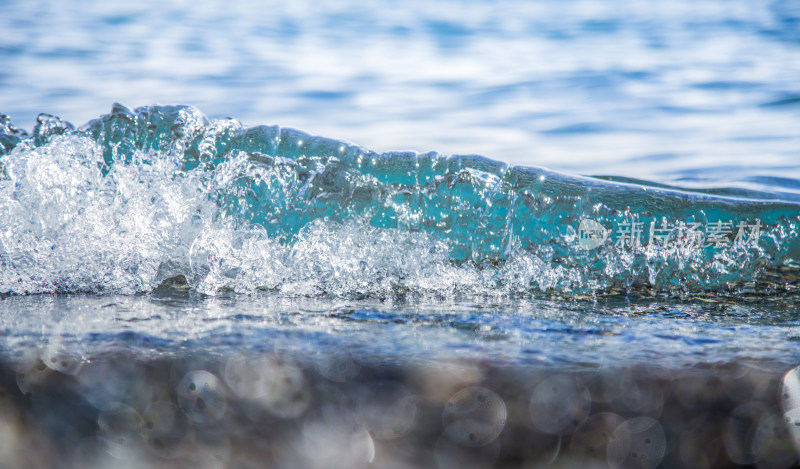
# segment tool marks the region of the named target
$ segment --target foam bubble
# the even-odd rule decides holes
[[[461,390],[451,397],[445,405],[443,416],[443,424],[446,435],[455,442],[466,447],[478,447],[486,445],[497,439],[505,426],[507,415],[505,403],[502,398],[492,391],[483,387],[475,386]]]
[[[783,416],[786,429],[795,448],[797,454],[800,455],[800,367],[796,367],[785,374],[782,378],[780,392],[780,400],[782,408],[784,412]]]
[[[67,346],[57,343],[52,343],[47,345],[42,356],[42,361],[50,368],[61,373],[71,375],[77,374],[83,364],[83,357],[78,353]]]
[[[787,427],[784,423],[785,415],[781,416],[770,411],[766,411],[759,420],[752,438],[751,451],[758,466],[763,467],[791,467],[796,461],[796,455],[794,446],[792,440],[786,437]]]
[[[607,448],[607,460],[610,468],[631,467],[646,469],[658,466],[664,456],[666,449],[666,439],[663,428],[657,420],[647,417],[637,417],[621,423],[614,431],[612,439]]]
[[[782,409],[787,412],[796,409],[800,408],[800,367],[796,367],[785,374],[782,379],[780,397]]]
[[[28,367],[17,372],[16,377],[17,385],[23,395],[29,398],[35,399],[37,393],[41,388],[51,377],[54,372],[49,368],[37,357]]]
[[[309,406],[311,399],[311,395],[302,369],[294,363],[289,360],[270,355],[255,357],[248,357],[238,356],[230,358],[226,364],[224,372],[225,381],[236,395],[265,409],[273,415],[284,419],[295,418],[302,414]]]
[[[187,418],[194,423],[202,425],[209,425],[219,422],[224,415],[227,407],[226,391],[223,385],[215,375],[207,371],[189,371],[178,385],[176,390],[179,405]]]
[[[796,453],[800,456],[800,408],[796,408],[784,413],[784,421],[791,440],[794,445]]]

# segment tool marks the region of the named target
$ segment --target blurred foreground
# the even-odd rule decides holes
[[[235,468],[275,467],[288,468],[337,467],[421,468],[546,467],[724,467],[753,464],[759,467],[781,468],[796,465],[800,442],[800,381],[797,370],[786,374],[764,367],[732,365],[674,369],[641,366],[611,369],[503,366],[481,361],[425,361],[400,363],[373,355],[355,360],[344,352],[315,355],[290,353],[210,354],[196,349],[153,358],[127,353],[111,353],[86,359],[63,350],[57,353],[31,351],[4,359],[0,376],[0,457],[3,467],[126,468],[150,467]]]

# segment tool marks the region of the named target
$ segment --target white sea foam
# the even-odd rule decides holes
[[[230,184],[243,159],[233,158],[212,172],[178,170],[177,156],[136,154],[130,164],[115,164],[104,177],[102,150],[90,138],[74,136],[58,136],[38,149],[23,146],[1,159],[6,177],[0,180],[0,216],[4,220],[0,236],[0,292],[27,293],[90,291],[130,294],[151,291],[168,278],[183,275],[193,289],[210,295],[225,290],[247,293],[263,289],[291,296],[319,295],[350,296],[404,293],[519,293],[535,288],[550,289],[578,279],[563,268],[553,268],[532,253],[519,253],[498,269],[480,269],[471,263],[452,264],[447,244],[425,232],[377,228],[359,217],[343,222],[315,219],[302,228],[293,242],[281,242],[258,225],[243,226],[218,209],[214,192]]]

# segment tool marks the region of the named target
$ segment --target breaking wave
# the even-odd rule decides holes
[[[103,292],[134,294],[167,287],[204,293],[269,291],[288,296],[385,297],[398,294],[445,295],[583,295],[633,291],[674,295],[702,293],[767,294],[795,291],[798,285],[800,202],[777,192],[688,190],[623,179],[569,176],[538,168],[511,166],[479,156],[405,152],[376,153],[352,144],[275,126],[245,127],[235,119],[211,120],[189,106],[153,106],[131,109],[115,104],[110,113],[79,127],[42,113],[30,135],[2,116],[0,125],[0,293]]]

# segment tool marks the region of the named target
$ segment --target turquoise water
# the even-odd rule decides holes
[[[165,346],[190,340],[222,347],[255,348],[289,332],[321,334],[325,341],[364,343],[373,353],[412,359],[418,349],[454,353],[457,349],[515,360],[570,364],[637,363],[657,358],[665,367],[760,359],[787,366],[800,354],[797,344],[798,320],[793,308],[799,276],[798,201],[790,192],[742,189],[692,190],[651,183],[571,176],[536,167],[513,166],[483,157],[404,152],[376,153],[361,147],[276,126],[245,127],[234,119],[211,120],[190,106],[159,106],[131,109],[116,104],[112,112],[77,128],[54,117],[42,118],[29,136],[7,124],[0,208],[6,229],[0,235],[0,278],[9,340],[34,343],[60,331],[73,342],[112,346],[122,332]],[[50,307],[38,312],[38,304],[63,307],[65,318],[49,326]],[[84,295],[51,298],[52,294]]]
[[[117,104],[111,112],[77,129],[55,117],[42,117],[30,136],[6,123],[7,154],[2,157],[2,212],[7,227],[2,236],[2,292],[15,294],[92,292],[147,293],[179,278],[190,290],[203,293],[272,291],[281,296],[364,297],[481,295],[485,296],[590,295],[641,291],[671,297],[701,293],[759,296],[794,293],[798,277],[798,200],[790,192],[745,189],[691,190],[639,181],[576,177],[534,167],[512,166],[480,156],[406,152],[378,153],[347,143],[275,126],[244,127],[234,119],[210,120],[191,106],[158,106],[130,109]]]
[[[3,331],[4,388],[16,399],[32,401],[31,426],[9,422],[9,437],[44,430],[57,449],[50,458],[71,457],[72,467],[104,467],[119,459],[145,467],[195,462],[198,457],[217,468],[253,463],[242,455],[254,452],[279,467],[350,467],[361,464],[455,467],[472,460],[476,467],[506,467],[521,459],[529,464],[672,467],[703,457],[719,463],[791,465],[796,459],[797,359],[800,354],[800,323],[796,309],[798,278],[798,200],[784,179],[772,187],[685,188],[627,178],[572,176],[537,167],[514,166],[479,156],[405,152],[377,153],[355,145],[276,126],[245,127],[234,119],[213,120],[189,106],[154,106],[132,109],[115,104],[111,112],[78,127],[53,116],[41,116],[30,134],[4,121],[0,209],[5,229],[0,234],[0,326]],[[87,427],[76,427],[60,402],[73,402]],[[266,434],[241,432],[277,419]],[[6,456],[23,465],[25,453]],[[704,441],[717,435],[714,452]]]
[[[136,467],[253,467],[266,460],[278,467],[359,467],[367,462],[382,467],[564,467],[789,466],[796,462],[796,370],[800,357],[800,317],[796,307],[800,276],[800,107],[800,12],[792,2],[708,2],[500,2],[259,4],[2,2],[0,29],[0,198],[0,387],[12,403],[0,413],[0,434],[14,442],[40,436],[51,445],[40,457],[75,467],[105,467],[125,461]],[[33,467],[32,455],[0,448],[4,459]]]

